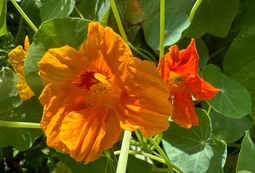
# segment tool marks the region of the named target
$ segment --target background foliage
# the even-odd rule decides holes
[[[200,126],[189,129],[182,129],[173,122],[164,134],[161,145],[171,162],[184,172],[236,172],[241,171],[255,172],[254,123],[255,93],[255,17],[255,0],[165,0],[165,53],[170,46],[176,44],[181,48],[186,48],[191,38],[195,38],[200,58],[199,66],[201,70],[200,75],[214,86],[221,89],[220,93],[213,99],[207,102],[196,103],[196,109],[200,122]],[[25,62],[25,73],[28,83],[38,97],[42,89],[42,85],[37,73],[36,63],[49,48],[59,47],[67,44],[78,49],[82,42],[86,39],[87,25],[89,21],[98,21],[102,24],[110,26],[118,33],[118,29],[108,0],[61,0],[57,1],[45,0],[21,0],[18,4],[38,29],[37,33],[32,29],[9,0],[0,0],[0,120],[8,121],[31,122],[39,123],[42,115],[42,108],[36,97],[26,101],[21,100],[16,89],[17,77],[9,63],[8,52],[18,45],[23,45],[25,36],[28,35],[31,43],[28,56]],[[112,150],[106,151],[102,157],[93,163],[86,165],[76,162],[68,156],[46,146],[44,137],[41,130],[3,127],[0,126],[0,172],[87,172],[92,173],[115,172],[116,164],[116,157],[113,151],[119,150],[119,143],[116,144]],[[117,0],[116,3],[130,44],[134,55],[142,59],[149,59],[157,64],[159,47],[159,1],[151,0]],[[127,172],[138,173],[142,172],[146,173],[163,171],[167,172],[165,165],[159,162],[134,154],[129,157]],[[145,152],[141,145],[131,149],[138,153]],[[136,169],[142,166],[142,170]]]

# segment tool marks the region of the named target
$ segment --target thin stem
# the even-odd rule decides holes
[[[155,142],[152,138],[148,138],[149,140],[154,146],[161,156],[165,161],[165,163],[167,166],[170,172],[170,173],[174,173],[174,170],[173,169],[177,170],[178,172],[182,172],[179,168],[172,164],[170,162],[168,158],[164,152],[158,144],[158,143]]]
[[[165,29],[165,0],[160,0],[160,49],[159,58],[163,57],[164,55],[164,37],[165,33],[164,35]]]
[[[192,8],[189,16],[190,20],[190,22],[192,22],[196,11],[199,6],[203,0],[197,0]]]
[[[128,153],[133,155],[138,154],[149,158],[155,160],[164,164],[166,164],[164,159],[161,158],[151,154],[142,152],[129,150]],[[120,154],[121,151],[115,151],[114,154],[116,155]]]
[[[138,130],[136,130],[134,131],[137,138],[140,144],[141,145],[143,150],[146,151],[147,149],[146,145],[143,141],[142,137]]]
[[[121,148],[120,154],[117,167],[116,173],[126,173],[127,162],[128,160],[128,154],[130,153],[128,153],[130,145],[131,135],[131,131],[125,130],[124,133],[124,135]]]
[[[83,15],[81,13],[76,6],[74,8],[79,15],[82,19],[85,19]]]
[[[38,30],[37,28],[25,13],[18,4],[15,0],[10,0],[15,7],[21,15],[26,21],[35,32]]]
[[[120,36],[121,35],[123,40],[127,43],[128,43],[128,40],[126,35],[121,21],[120,16],[119,14],[115,3],[114,0],[110,0],[110,5],[114,15],[118,28],[120,32]]]
[[[212,106],[209,105],[209,107],[207,113],[210,117]]]
[[[39,129],[41,128],[39,123],[23,122],[18,122],[4,121],[0,120],[0,127],[4,127],[19,128],[32,128]]]

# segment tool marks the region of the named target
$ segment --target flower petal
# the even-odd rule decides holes
[[[122,129],[131,130],[140,130],[145,137],[150,137],[162,132],[167,129],[169,125],[168,120],[171,113],[172,107],[168,100],[169,96],[168,86],[163,82],[153,63],[147,61],[143,61],[134,58],[125,61],[119,68],[116,77],[116,81],[123,91],[121,96],[120,101],[116,108],[117,115],[120,120]]]
[[[60,140],[59,136],[60,130],[61,125],[64,118],[69,112],[78,110],[82,109],[86,107],[85,103],[86,103],[84,95],[85,91],[81,89],[70,84],[62,83],[53,83],[55,84],[50,84],[45,87],[40,96],[39,99],[41,103],[44,107],[44,111],[42,119],[40,124],[42,129],[45,133],[47,137],[47,144],[52,147],[59,149],[66,152],[69,152],[69,150],[64,143]]]
[[[66,145],[70,150],[70,156],[74,158],[76,161],[80,161],[85,160],[85,164],[95,160],[101,155],[104,150],[111,148],[113,144],[117,142],[120,136],[121,129],[119,123],[113,110],[105,108],[106,109],[99,109],[95,107],[84,109],[79,111],[71,112],[64,118],[60,131],[60,138]]]
[[[185,84],[187,88],[190,92],[197,100],[197,101],[201,101],[210,100],[220,91],[219,89],[215,88],[209,83],[205,81],[198,76],[194,77],[196,78],[187,78],[185,82]]]
[[[130,57],[132,57],[132,53],[128,46],[119,35],[114,32],[111,28],[107,27],[105,27],[105,28],[98,23],[97,22],[93,22],[89,24],[88,33],[88,38],[82,46],[81,49],[83,49],[85,53],[88,58],[97,69],[106,76],[110,77],[117,69],[121,62]]]
[[[172,119],[175,123],[180,125],[182,127],[187,128],[191,128],[189,127],[198,125],[198,118],[195,112],[194,105],[190,93],[184,91],[182,92],[177,92],[174,94],[173,103],[173,108]]]
[[[84,74],[84,69],[86,69],[91,65],[87,58],[84,55],[82,51],[78,51],[75,49],[68,46],[64,46],[64,47],[52,49],[49,49],[38,63],[39,73],[40,76],[45,86],[50,83],[55,82],[65,82],[70,83],[75,79],[79,78],[79,77],[83,72]]]

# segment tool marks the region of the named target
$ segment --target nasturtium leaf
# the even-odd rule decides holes
[[[242,142],[241,149],[238,158],[236,171],[244,171],[255,172],[255,145],[251,138],[249,131],[248,133],[247,131]]]
[[[20,100],[16,87],[17,81],[17,77],[15,73],[9,68],[5,67],[0,72],[0,81],[2,81],[0,84],[0,121],[28,122],[39,122],[41,118],[42,112],[42,107],[37,99],[34,97],[27,101]],[[40,136],[42,135],[42,131],[39,129],[24,129],[18,128],[0,127],[0,147],[12,146],[19,150],[25,150],[32,146],[33,142]],[[5,122],[0,122],[3,123]]]
[[[79,11],[82,15],[85,18],[94,21],[99,21],[102,25],[106,25],[107,23],[110,8],[110,4],[109,0],[91,0],[89,1],[81,1],[77,6],[77,7]]]
[[[85,165],[84,162],[77,162],[67,154],[66,154],[59,152],[58,151],[57,155],[60,160],[67,166],[68,166],[73,173],[79,173],[83,172],[94,173],[115,173],[116,171],[116,163],[111,157],[109,158],[105,156],[102,156],[96,160]],[[112,153],[111,154],[112,156]]]
[[[34,25],[38,27],[39,25],[40,27],[40,25],[42,21],[41,22],[40,11],[41,3],[40,1],[30,0],[22,0],[20,4],[20,6],[24,12],[25,12],[28,17],[33,23]],[[50,0],[46,0],[48,1]],[[50,11],[49,12],[50,14]]]
[[[209,33],[215,36],[220,37],[225,37],[228,33],[232,25],[232,23],[238,11],[239,7],[239,0],[224,0],[226,1],[218,0],[203,0],[196,10],[193,17],[191,15],[191,24],[190,26],[187,30],[187,32],[185,32],[186,36],[193,37],[199,37],[206,33]],[[197,3],[199,3],[198,0]]]
[[[222,140],[228,144],[231,144],[235,142],[241,138],[245,133],[245,131],[250,130],[253,126],[253,122],[252,118],[248,115],[243,117],[239,119],[234,119],[226,117],[219,113],[213,110],[212,109],[210,116],[212,124],[213,134],[216,139],[221,140]]]
[[[71,18],[59,18],[44,22],[40,27],[34,36],[33,42],[29,48],[28,55],[25,60],[25,66],[24,64],[25,74],[26,80],[30,87],[34,92],[36,96],[39,96],[43,88],[41,80],[38,74],[38,70],[37,63],[42,57],[46,52],[49,48],[55,48],[63,46],[68,45],[74,48],[78,49],[85,40],[87,36],[87,29],[89,21],[87,20],[76,18]]]
[[[6,18],[7,4],[6,5],[7,1],[4,1],[0,3],[0,36],[5,35],[8,33],[6,23]]]
[[[166,16],[167,20],[165,20],[165,33],[164,46],[168,46],[173,44],[177,42],[181,37],[183,32],[189,25],[190,24],[188,15],[184,13],[179,13],[168,11],[166,11],[165,18]],[[147,21],[143,26],[145,38],[146,41],[151,48],[155,50],[159,50],[160,32],[160,26],[159,21],[160,17],[158,12],[151,20]]]
[[[56,168],[54,169],[54,173],[73,173],[64,163],[60,161],[60,163],[59,161],[56,165]]]
[[[220,89],[220,90],[214,98],[208,102],[216,111],[222,114],[227,117],[232,118],[237,118],[235,119],[241,118],[250,113],[251,113],[251,98],[249,93],[245,87],[231,78],[222,73],[221,72],[219,68],[214,65],[209,65],[204,68],[202,72],[203,76],[204,79],[210,83],[215,87]]]
[[[3,154],[3,150],[4,149],[0,148],[0,160],[2,160]]]
[[[127,172],[134,173],[151,173],[152,169],[152,164],[149,163],[143,160],[137,158],[132,155],[129,155],[128,158],[127,168]]]
[[[206,172],[209,173],[222,173],[226,157],[226,144],[223,142],[215,139],[212,134],[211,122],[207,114],[204,110],[200,109],[196,109],[196,112],[199,118],[199,126],[194,126],[189,129],[182,128],[178,125],[171,121],[170,128],[164,133],[163,140],[163,145],[164,149],[172,164],[173,164],[180,168],[183,172],[188,173]]]
[[[255,89],[254,85],[255,81],[255,73],[254,69],[255,65],[255,51],[254,47],[255,33],[255,18],[251,17],[255,15],[255,10],[254,12],[255,5],[255,1],[251,0],[240,1],[240,13],[237,18],[234,24],[237,29],[241,29],[239,33],[233,41],[230,47],[225,55],[223,63],[224,73],[231,76],[232,78],[241,83],[245,86],[251,95],[252,100],[254,109],[255,105]]]
[[[42,6],[40,10],[40,14],[42,21],[46,21],[54,18],[67,17],[70,15],[73,10],[75,6],[75,0],[56,0],[58,1],[52,0],[44,0],[42,4]]]

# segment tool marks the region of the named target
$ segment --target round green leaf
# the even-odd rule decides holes
[[[173,122],[171,122],[170,128],[164,133],[163,140],[163,145],[167,155],[172,163],[178,167],[184,172],[191,173],[203,172],[214,173],[222,173],[226,157],[226,145],[224,142],[216,140],[211,134],[212,130],[210,120],[206,112],[201,109],[196,109],[196,112],[199,118],[199,126],[193,126],[192,128],[188,129],[181,128],[181,127]]]
[[[245,170],[246,171],[255,172],[255,147],[254,143],[251,138],[249,132],[246,132],[246,134],[242,142],[241,149],[238,158],[237,167],[236,171],[241,171]]]
[[[216,112],[217,111],[212,110],[210,116],[212,124],[213,131],[214,137],[218,139],[218,140],[222,140],[226,142],[227,144],[231,144],[235,142],[241,138],[245,133],[245,131],[250,130],[253,126],[253,121],[249,115],[243,117],[239,119],[234,119],[226,117],[221,114]]]
[[[40,10],[40,14],[42,21],[50,20],[50,19],[62,17],[68,17],[71,13],[73,10],[75,6],[75,0],[56,0],[58,1],[50,0],[44,0],[42,4],[42,6]]]
[[[250,113],[251,111],[251,98],[249,93],[245,87],[231,78],[222,73],[221,72],[219,68],[213,65],[208,65],[208,66],[204,68],[202,72],[203,74],[204,79],[210,83],[215,87],[220,89],[220,90],[214,98],[208,102],[216,111],[222,114],[227,117],[232,118],[237,118],[235,119],[241,118]]]
[[[165,35],[164,46],[168,46],[173,44],[177,42],[181,37],[183,32],[189,25],[190,24],[188,16],[184,13],[179,13],[168,11],[166,11],[165,18],[166,16],[167,20],[165,20]],[[144,33],[146,41],[150,46],[151,48],[155,50],[159,50],[159,45],[160,37],[159,32],[160,34],[159,28],[160,30],[159,21],[159,13],[158,12],[152,19],[143,24]]]
[[[87,36],[87,30],[89,21],[87,20],[76,18],[58,18],[50,21],[44,22],[40,27],[36,34],[35,33],[33,42],[29,48],[28,52],[28,56],[26,57],[24,66],[25,72],[25,76],[26,80],[30,87],[34,92],[36,96],[39,96],[43,88],[41,80],[38,74],[38,70],[37,63],[42,57],[46,52],[49,48],[55,48],[63,46],[68,45],[74,48],[78,49],[82,43],[83,43]]]

